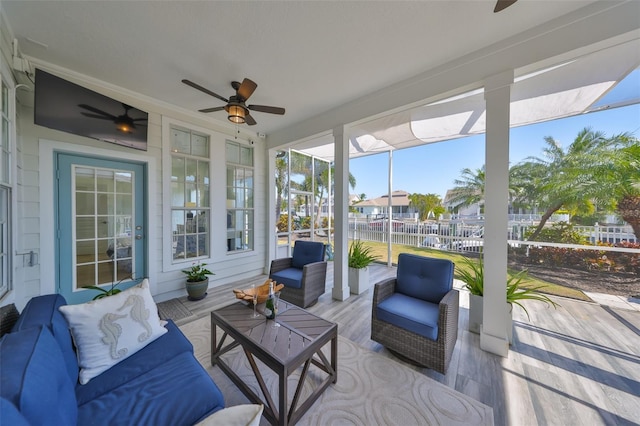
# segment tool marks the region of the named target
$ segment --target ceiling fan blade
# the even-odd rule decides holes
[[[246,124],[251,125],[249,126],[253,125],[257,124],[257,123],[253,117],[251,115],[247,114],[245,116],[245,120]]]
[[[247,78],[245,78],[242,83],[237,90],[237,95],[239,96],[245,101],[251,96],[257,87],[257,84],[251,80]]]
[[[269,106],[259,105],[249,105],[247,108],[251,110],[256,111],[274,114],[283,115],[285,114],[285,109],[280,107]]]
[[[109,117],[102,115],[93,114],[85,112],[81,112],[81,115],[92,118],[108,120],[113,121],[113,119]]]
[[[145,118],[135,118],[131,120],[134,122],[142,121],[146,121],[149,119]]]
[[[497,0],[497,1],[496,5],[494,9],[494,13],[500,12],[501,11],[505,9],[515,3],[518,0]]]
[[[206,113],[208,113],[222,110],[226,107],[222,106],[220,107],[214,107],[210,108],[200,109],[199,112]]]
[[[117,118],[116,116],[108,113],[99,109],[86,104],[79,104],[78,106],[84,109],[86,109],[102,116],[109,119],[114,120]]]
[[[226,103],[230,102],[225,98],[201,86],[186,79],[183,79],[182,82],[187,85],[191,87],[201,91],[209,95],[219,99]]]

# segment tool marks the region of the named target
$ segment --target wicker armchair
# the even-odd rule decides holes
[[[459,302],[459,292],[453,288],[453,263],[447,260],[422,257],[404,253],[399,255],[397,277],[381,281],[375,285],[373,298],[371,339],[378,342],[392,351],[418,364],[446,374],[457,339]]]
[[[271,262],[269,277],[277,282],[285,285],[280,294],[281,298],[300,307],[305,308],[316,303],[318,299],[325,291],[327,263],[324,259],[325,247],[323,243],[299,240],[295,242],[293,257],[276,259]]]

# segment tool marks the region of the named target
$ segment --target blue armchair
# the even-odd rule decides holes
[[[376,284],[374,288],[371,338],[396,353],[422,366],[429,367],[445,375],[450,362],[457,339],[459,300],[459,292],[453,288],[454,264],[448,260],[424,257],[403,253],[398,257],[397,277],[385,280]]]
[[[324,259],[325,251],[325,245],[320,242],[299,240],[295,243],[292,257],[273,260],[271,264],[269,277],[278,283],[282,283],[285,287],[281,290],[280,297],[285,300],[303,308],[313,305],[325,291],[327,263]]]

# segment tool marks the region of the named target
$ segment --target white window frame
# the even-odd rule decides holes
[[[214,147],[221,138],[218,134],[208,129],[168,117],[162,116],[162,154],[163,171],[162,175],[163,199],[163,238],[162,247],[163,271],[172,271],[183,270],[195,262],[210,263],[216,255],[215,241],[217,236],[215,202],[215,184],[216,180],[214,162]],[[172,205],[171,178],[172,172],[172,160],[171,131],[172,127],[194,132],[209,137],[209,154],[206,159],[209,163],[209,207],[209,222],[208,255],[204,256],[173,260]],[[200,207],[194,207],[195,210],[200,209]]]
[[[0,78],[7,91],[7,111],[1,110],[2,120],[7,122],[8,128],[5,133],[8,137],[6,152],[8,159],[8,182],[3,182],[4,165],[0,163],[0,186],[4,194],[6,203],[0,203],[0,208],[6,208],[0,214],[0,218],[5,217],[0,224],[3,228],[2,233],[3,239],[0,243],[0,260],[2,264],[0,268],[0,298],[4,297],[13,290],[14,276],[14,251],[17,246],[17,236],[15,218],[17,218],[17,201],[15,188],[16,182],[16,134],[15,123],[16,119],[15,100],[15,83],[10,69],[4,58],[0,57]],[[0,161],[3,161],[3,155],[0,155]],[[4,250],[2,244],[6,244]],[[4,149],[0,145],[0,150]]]
[[[250,219],[251,223],[245,224],[241,230],[242,234],[240,238],[237,237],[237,227],[233,231],[227,230],[227,254],[234,254],[250,252],[255,250],[255,236],[256,232],[255,225],[255,195],[256,187],[255,182],[256,178],[255,161],[255,149],[251,146],[247,146],[239,141],[226,140],[225,145],[226,169],[230,168],[247,170],[251,170],[252,174],[252,183],[251,190],[253,194],[251,207],[243,206],[232,206],[233,202],[227,198],[227,205],[226,214],[228,218],[230,214],[233,216],[239,211],[246,212],[251,212]],[[239,149],[243,148],[251,150],[251,164],[243,164],[242,161],[238,162],[232,162],[226,155],[228,145],[237,145]],[[227,194],[235,188],[248,189],[246,186],[238,187],[234,184],[230,184],[227,176],[225,180],[225,186]],[[235,241],[240,240],[248,240],[249,240],[247,248],[241,242],[240,249]]]

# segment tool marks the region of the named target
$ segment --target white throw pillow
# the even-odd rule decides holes
[[[216,412],[199,423],[195,426],[259,426],[261,416],[263,409],[263,405],[253,404],[243,404],[222,409]]]
[[[81,384],[85,384],[95,377],[119,362],[134,354],[167,332],[159,318],[157,308],[150,293],[148,280],[144,279],[141,283],[120,293],[83,304],[61,306],[59,309],[67,321],[77,349],[78,363],[80,367],[79,380]]]

